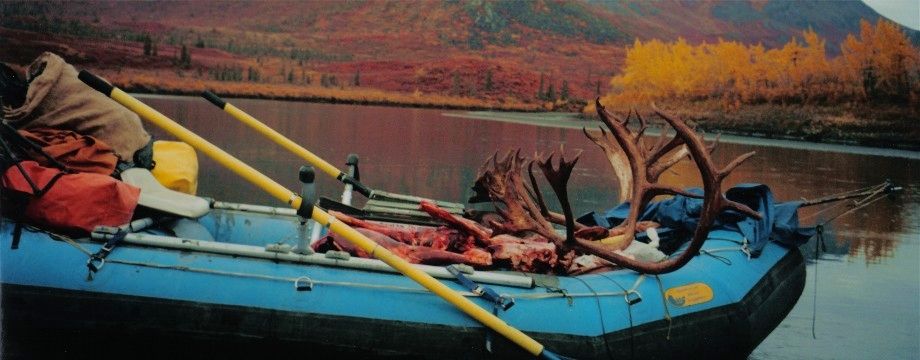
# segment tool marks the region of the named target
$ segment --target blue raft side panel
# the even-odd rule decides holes
[[[107,263],[92,281],[87,281],[86,256],[70,244],[52,239],[44,232],[23,231],[19,249],[11,250],[13,223],[7,221],[0,224],[0,272],[2,283],[110,294],[115,294],[306,313],[323,314],[476,328],[481,325],[402,275],[322,266],[275,262],[268,260],[124,245],[117,248],[108,259],[150,264],[156,267]],[[528,332],[597,336],[665,319],[666,314],[674,317],[737,303],[789,250],[774,243],[767,244],[758,258],[751,259],[739,249],[742,236],[737,232],[713,231],[702,249],[715,252],[694,257],[687,266],[676,272],[658,277],[643,276],[627,270],[574,277],[558,277],[559,287],[573,297],[531,299],[516,297],[516,306],[499,316],[511,325]],[[228,242],[257,245],[280,242],[295,244],[297,237],[291,235],[301,225],[297,219],[236,213],[207,215],[200,222]],[[683,308],[666,302],[661,290],[701,282],[713,289],[713,300]],[[525,289],[499,286],[490,286],[501,294],[547,294],[546,288]],[[307,276],[318,283],[312,291],[296,291],[292,279]],[[636,291],[643,300],[630,307],[622,295],[608,295],[636,287]],[[245,276],[184,271],[185,267],[240,274]],[[92,253],[101,248],[99,243],[80,243]],[[466,290],[452,281],[442,281],[457,292]],[[471,299],[488,310],[491,304],[478,298]],[[390,286],[421,291],[395,291],[382,286]],[[361,284],[366,286],[350,286],[340,283]]]

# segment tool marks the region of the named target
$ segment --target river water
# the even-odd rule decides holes
[[[779,200],[817,197],[877,184],[888,178],[905,188],[895,199],[884,199],[863,210],[839,218],[832,224],[826,252],[815,262],[813,241],[801,248],[809,259],[806,290],[788,317],[750,356],[757,359],[813,359],[920,358],[920,153],[733,137],[726,137],[713,156],[718,165],[751,150],[758,154],[731,174],[724,184],[759,182],[769,185]],[[518,149],[525,155],[564,147],[568,155],[583,150],[568,187],[576,214],[615,206],[616,186],[611,167],[601,151],[582,134],[581,127],[597,128],[598,123],[571,120],[555,115],[514,115],[427,109],[323,104],[239,99],[233,103],[333,164],[342,167],[349,152],[359,154],[361,181],[375,188],[465,203],[479,166],[494,153]],[[297,170],[303,162],[198,97],[142,96],[145,102],[291,189],[298,189]],[[280,205],[277,201],[203,156],[200,160],[199,195],[238,202]],[[663,182],[684,186],[700,186],[697,173],[687,160],[662,176]],[[342,186],[320,173],[317,182],[320,194],[338,199]],[[815,209],[801,212],[811,224],[834,213]],[[149,129],[159,140],[172,138],[157,129]],[[544,188],[551,207],[556,198]],[[542,126],[523,124],[531,118]]]

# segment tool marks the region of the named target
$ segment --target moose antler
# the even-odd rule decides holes
[[[702,139],[683,121],[660,110],[653,105],[653,110],[677,131],[675,137],[668,141],[661,137],[657,144],[647,151],[643,151],[640,137],[645,128],[645,122],[640,118],[642,125],[638,134],[633,135],[626,126],[628,120],[621,120],[608,112],[597,100],[597,110],[602,120],[610,129],[613,136],[628,160],[632,178],[631,206],[626,225],[626,236],[631,239],[634,235],[638,215],[646,203],[656,196],[666,194],[677,194],[693,197],[700,197],[675,187],[655,183],[668,163],[678,161],[665,155],[684,144],[699,169],[704,185],[703,206],[699,221],[688,248],[678,256],[658,263],[649,263],[637,261],[618,254],[600,243],[582,239],[576,239],[577,244],[588,252],[624,267],[644,273],[657,274],[670,272],[679,268],[688,262],[700,249],[717,215],[724,209],[731,209],[759,219],[761,215],[743,204],[725,199],[721,191],[721,182],[729,173],[755,153],[751,152],[740,156],[720,170],[715,167],[710,154],[711,148],[707,148]]]

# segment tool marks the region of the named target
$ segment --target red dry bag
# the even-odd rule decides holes
[[[24,218],[35,225],[65,232],[77,232],[90,233],[97,225],[118,226],[128,223],[131,219],[139,197],[140,189],[105,175],[90,173],[62,173],[57,169],[43,167],[34,161],[21,161],[22,168],[38,189],[48,189],[43,193],[37,194],[17,166],[12,166],[5,171],[2,180],[2,186],[7,189],[29,195],[25,207]]]

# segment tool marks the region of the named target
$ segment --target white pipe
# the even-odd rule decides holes
[[[210,253],[250,257],[308,264],[340,267],[381,272],[396,273],[394,269],[379,260],[352,257],[347,260],[328,258],[323,254],[313,254],[305,255],[289,252],[279,252],[267,251],[262,247],[247,245],[224,243],[147,234],[132,234],[126,235],[123,241],[130,244]],[[465,275],[473,281],[484,283],[525,288],[533,288],[534,280],[527,276],[477,271]],[[444,267],[414,264],[415,267],[436,278],[449,279],[456,278]],[[92,238],[104,241],[109,239],[114,235],[99,233],[93,233]]]
[[[235,210],[273,215],[297,216],[295,209],[257,205],[215,201],[211,207],[215,209]]]
[[[137,232],[145,229],[150,226],[154,223],[153,219],[148,217],[149,218],[143,218],[135,220],[119,227],[122,230],[128,232]]]
[[[353,185],[351,184],[346,184],[343,192],[341,198],[343,204],[350,206],[352,205],[352,199]]]
[[[321,226],[316,222],[311,219],[310,222],[312,223],[312,227],[309,244],[312,246],[312,244],[316,242],[320,237],[321,236],[322,226]]]

